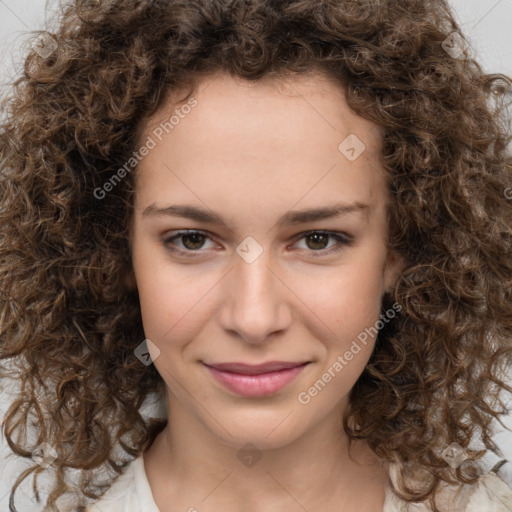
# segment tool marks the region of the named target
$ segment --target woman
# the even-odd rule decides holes
[[[480,475],[478,461],[486,449],[497,450],[489,436],[491,421],[506,411],[499,392],[511,390],[503,380],[511,359],[510,248],[511,210],[506,191],[512,186],[508,134],[491,100],[496,87],[467,54],[445,1],[316,2],[300,1],[140,1],[80,2],[63,7],[58,33],[41,37],[9,102],[2,140],[2,354],[5,378],[19,378],[20,388],[5,418],[5,434],[13,453],[35,460],[23,476],[51,473],[55,480],[44,502],[61,510],[78,510],[91,498],[87,510],[111,511],[384,510],[510,510],[512,491],[496,474]],[[145,417],[141,407],[154,396],[165,410],[164,419]],[[31,422],[35,424],[36,442],[21,441]]]

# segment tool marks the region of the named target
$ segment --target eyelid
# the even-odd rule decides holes
[[[349,246],[354,242],[354,237],[344,232],[340,232],[317,229],[312,229],[295,235],[293,243],[294,244],[311,234],[323,234],[336,239],[338,243],[326,249],[313,250],[301,249],[294,249],[306,252],[314,257],[319,257],[340,251],[344,247]],[[174,230],[162,240],[163,246],[168,250],[174,253],[179,253],[186,256],[197,256],[208,251],[202,249],[190,250],[184,250],[179,248],[175,248],[168,247],[172,240],[188,234],[200,234],[214,242],[214,239],[209,232],[203,230],[193,229]]]
[[[184,254],[188,256],[192,256],[197,255],[201,253],[206,251],[202,249],[192,250],[186,250],[179,248],[173,248],[169,247],[173,239],[178,239],[186,235],[193,234],[197,234],[204,235],[208,240],[214,241],[213,237],[207,231],[194,229],[185,229],[181,230],[177,230],[173,231],[165,236],[162,241],[164,247],[172,252]]]
[[[345,232],[341,232],[318,229],[314,229],[300,233],[294,237],[294,244],[311,234],[324,234],[337,240],[336,244],[326,249],[315,250],[297,249],[296,250],[307,252],[308,256],[319,257],[326,256],[340,251],[345,247],[352,245],[354,237]]]

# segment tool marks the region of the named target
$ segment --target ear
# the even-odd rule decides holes
[[[399,277],[401,273],[405,266],[405,262],[403,258],[394,251],[388,251],[385,264],[384,273],[384,285],[386,294],[392,292]]]
[[[137,284],[134,272],[131,263],[125,262],[123,270],[121,274],[121,278],[122,286],[125,291],[133,291],[137,290]]]
[[[129,273],[125,275],[125,279],[124,281],[126,290],[129,291],[133,291],[137,290],[137,285],[135,277],[135,276],[132,270]]]

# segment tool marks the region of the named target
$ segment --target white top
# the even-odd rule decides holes
[[[160,512],[155,503],[145,471],[143,457],[142,454],[126,467],[125,471],[114,483],[100,500],[86,508],[86,512]],[[491,472],[480,477],[476,484],[465,486],[459,497],[459,504],[457,509],[449,508],[450,512],[512,512],[512,489],[498,476]],[[410,504],[395,496],[390,489],[387,489],[383,512],[431,512],[431,509],[424,504]]]

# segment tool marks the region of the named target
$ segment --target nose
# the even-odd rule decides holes
[[[291,292],[279,278],[277,270],[268,251],[264,251],[256,260],[249,263],[236,254],[233,267],[224,283],[225,289],[225,300],[221,308],[220,320],[223,328],[232,334],[236,334],[248,343],[255,344],[262,344],[274,338],[273,334],[281,334],[289,327],[292,318],[291,307],[289,300]]]

